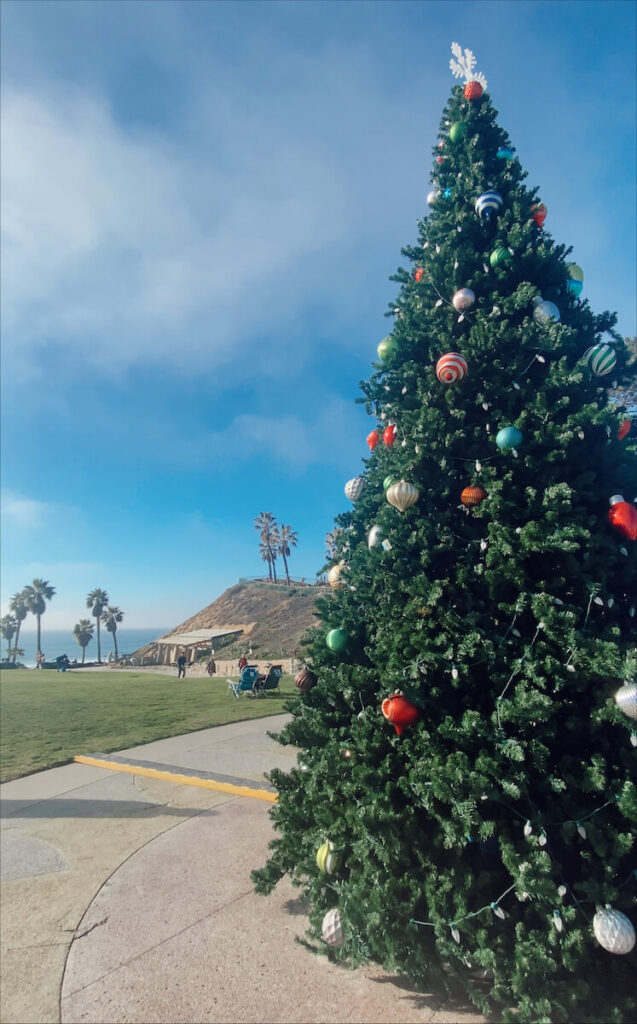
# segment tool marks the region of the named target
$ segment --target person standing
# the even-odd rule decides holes
[[[247,659],[245,654],[242,654],[239,660],[238,665],[239,671],[240,673],[247,664]]]
[[[45,657],[42,651],[38,651],[36,655],[36,669],[42,669],[43,662],[45,661]]]
[[[207,671],[208,675],[212,677],[216,670],[216,665],[214,659],[211,657],[207,665]]]
[[[186,674],[186,656],[182,653],[179,657],[177,661],[178,669],[178,678],[185,678]]]

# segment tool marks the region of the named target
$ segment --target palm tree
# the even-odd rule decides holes
[[[94,627],[90,619],[80,619],[77,624],[73,627],[73,634],[78,644],[82,649],[82,664],[84,664],[85,658],[85,649],[93,637],[94,633]]]
[[[259,545],[259,550],[262,561],[267,562],[268,566],[268,577],[270,581],[272,579],[271,568],[271,560],[269,548],[265,544],[261,542]]]
[[[7,640],[7,659],[9,659],[11,652],[11,641],[16,632],[18,625],[14,616],[10,615],[6,615],[0,619],[0,633],[3,639]]]
[[[9,603],[9,609],[17,622],[17,626],[15,638],[15,646],[16,650],[13,655],[13,659],[15,664],[18,649],[21,624],[26,617],[29,610],[26,603],[25,593],[24,590],[13,595]]]
[[[288,587],[290,584],[290,579],[288,569],[287,559],[291,554],[291,548],[297,546],[298,540],[298,534],[294,532],[290,526],[281,525],[278,530],[278,551],[281,555],[283,559]]]
[[[276,536],[277,526],[275,518],[272,513],[261,512],[254,521],[255,529],[260,531],[260,541],[267,547],[269,556],[268,563],[268,567],[269,579],[276,581],[276,577],[274,541]]]
[[[55,588],[50,585],[49,582],[41,579],[34,579],[31,585],[27,585],[22,592],[23,593],[26,605],[29,611],[36,616],[37,622],[37,640],[36,651],[41,652],[41,617],[44,613],[46,609],[46,601],[50,600],[55,594]]]
[[[117,624],[123,622],[124,613],[118,607],[109,605],[102,613],[101,618],[104,625],[108,632],[112,633],[115,652],[115,660],[118,661],[118,652],[116,636],[117,628]]]
[[[104,609],[108,604],[109,598],[107,592],[102,589],[96,588],[87,595],[86,606],[91,610],[91,614],[95,617],[97,626],[97,639],[98,663],[101,663],[100,628],[100,618]]]

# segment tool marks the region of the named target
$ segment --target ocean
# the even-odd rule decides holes
[[[42,616],[41,644],[46,660],[51,661],[66,653],[72,662],[75,658],[81,663],[82,650],[73,636],[72,629],[64,630],[47,630],[46,625],[46,616]],[[136,650],[170,631],[170,626],[144,629],[121,628],[116,631],[119,657],[130,654]],[[24,656],[16,659],[28,667],[35,667],[36,645],[36,632],[31,630],[20,630],[19,645],[24,651]],[[114,650],[111,634],[101,626],[100,634],[101,657],[104,662],[109,653]],[[85,662],[97,661],[97,643],[95,634],[86,649]],[[2,640],[2,656],[6,657],[6,642]]]

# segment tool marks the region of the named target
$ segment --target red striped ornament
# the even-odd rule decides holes
[[[463,356],[453,351],[442,356],[438,361],[436,365],[436,374],[439,380],[445,384],[452,384],[464,378],[467,372],[467,363]]]

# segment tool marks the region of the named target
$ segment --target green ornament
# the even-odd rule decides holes
[[[383,491],[387,491],[390,486],[394,483],[395,479],[392,475],[388,475],[384,478],[383,485]]]
[[[502,246],[499,246],[490,254],[490,263],[493,268],[504,265],[510,262],[511,256],[508,249]]]
[[[326,644],[329,650],[335,653],[339,653],[346,646],[347,640],[347,634],[340,629],[331,629],[326,636]]]
[[[451,125],[449,132],[449,137],[452,142],[456,142],[463,138],[465,134],[466,130],[466,126],[464,122],[459,122]]]
[[[385,362],[394,350],[394,340],[392,336],[387,336],[378,344],[377,351],[380,359]]]

